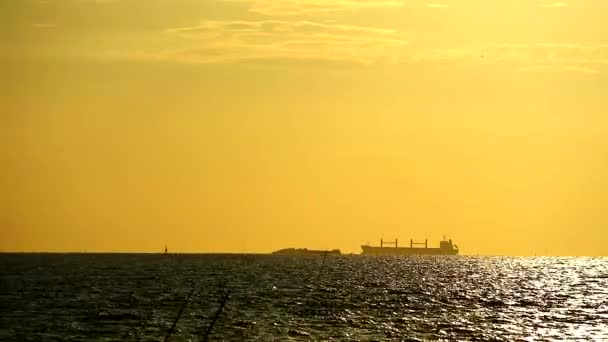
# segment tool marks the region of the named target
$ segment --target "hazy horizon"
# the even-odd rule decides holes
[[[403,241],[427,239],[434,248],[445,234],[466,254],[608,256],[608,2],[591,0],[563,2],[510,0],[490,1],[458,0],[433,1],[367,0],[7,0],[0,5],[0,19],[4,23],[0,43],[0,187],[0,248],[4,251],[160,251],[168,244],[170,252],[269,252],[282,248],[340,249],[346,253],[359,253],[362,244],[397,238]]]
[[[154,251],[121,251],[101,250],[85,251],[69,250],[53,251],[33,250],[27,251],[7,250],[3,250],[0,254],[63,254],[126,254],[165,255],[164,250]],[[520,258],[605,258],[608,256],[602,255],[578,255],[524,254],[473,254],[465,252],[457,254],[458,256],[469,257],[491,257]],[[272,251],[268,251],[246,252],[236,251],[169,251],[168,255],[258,255],[272,255]],[[349,251],[341,250],[342,255],[347,256],[360,256],[360,250],[356,251]],[[404,258],[412,257],[415,258],[431,258],[435,256],[405,256]],[[438,256],[442,258],[449,258],[455,256]]]

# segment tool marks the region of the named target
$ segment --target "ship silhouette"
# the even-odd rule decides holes
[[[458,245],[453,244],[452,240],[446,240],[445,237],[440,243],[439,248],[428,248],[428,239],[423,242],[415,242],[410,238],[410,247],[399,247],[397,238],[394,242],[385,242],[382,238],[380,241],[380,246],[361,245],[362,251],[361,255],[377,256],[381,256],[385,255],[394,256],[421,255],[455,255],[459,253]],[[389,247],[384,246],[389,244]]]
[[[458,246],[454,244],[452,240],[445,238],[439,242],[439,248],[429,247],[427,238],[424,242],[415,242],[412,238],[408,247],[399,247],[398,239],[388,242],[381,238],[380,241],[380,246],[371,246],[369,243],[361,246],[362,251],[359,255],[368,256],[399,256],[422,255],[456,255],[460,252]],[[312,250],[305,248],[286,248],[272,252],[272,254],[279,255],[290,255],[294,256],[299,255],[341,255],[340,249],[326,250]]]

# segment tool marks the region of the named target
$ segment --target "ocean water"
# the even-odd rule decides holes
[[[33,341],[75,340],[82,341],[113,341],[118,340],[163,341],[182,308],[172,339],[180,341],[225,340],[489,340],[608,340],[608,258],[535,258],[454,256],[434,257],[367,257],[355,256],[293,257],[266,255],[44,254],[0,254],[0,340]]]

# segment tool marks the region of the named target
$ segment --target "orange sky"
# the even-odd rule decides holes
[[[608,2],[587,0],[566,3],[514,0],[489,1],[307,0],[160,0],[156,2],[116,0],[7,0],[0,11],[5,28],[0,43],[0,187],[0,250],[22,251],[161,251],[166,243],[172,251],[213,252],[267,252],[284,247],[333,248],[359,253],[361,244],[385,239],[428,240],[435,246],[445,233],[457,242],[464,254],[548,255],[608,255],[608,59]]]

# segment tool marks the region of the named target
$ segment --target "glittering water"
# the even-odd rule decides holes
[[[327,257],[323,266],[323,257],[290,257],[266,255],[165,255],[25,254],[0,254],[0,340],[163,340],[188,294],[194,289],[177,324],[176,339],[198,341],[205,335],[226,293],[230,295],[209,336],[210,340],[330,340],[467,339],[490,340],[566,340],[579,339],[608,340],[608,258],[427,257],[381,258],[353,256]]]

